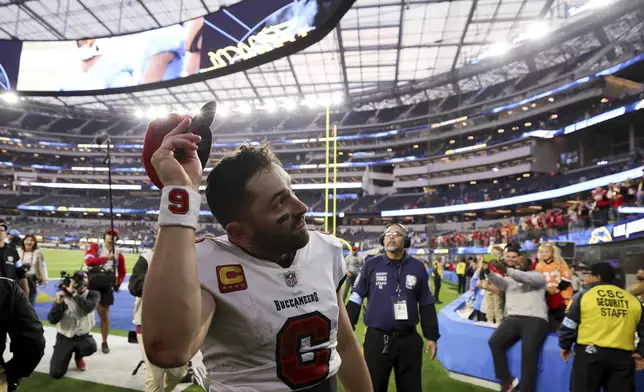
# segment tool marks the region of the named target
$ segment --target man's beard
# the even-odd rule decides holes
[[[393,252],[398,252],[402,250],[402,248],[400,248],[394,244],[390,244],[386,246],[386,251]]]
[[[309,241],[309,235],[308,230],[291,231],[284,233],[267,230],[255,230],[254,243],[255,248],[264,252],[280,256],[287,253],[294,252],[306,246]]]

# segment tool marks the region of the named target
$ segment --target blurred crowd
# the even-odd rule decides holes
[[[644,185],[644,177],[638,180],[630,179],[622,183],[609,184],[605,187],[596,187],[593,191],[586,194],[577,196],[575,200],[571,200],[561,203],[561,207],[552,208],[528,216],[511,218],[508,223],[495,225],[485,229],[442,233],[432,238],[432,245],[436,248],[472,246],[487,246],[504,243],[531,241],[536,242],[546,236],[554,236],[567,232],[572,232],[602,226],[608,223],[615,223],[618,219],[618,209],[623,206],[641,206],[644,202],[644,193],[642,189]]]

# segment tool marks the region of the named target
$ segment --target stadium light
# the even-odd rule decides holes
[[[297,103],[293,100],[287,99],[289,100],[285,100],[283,104],[283,108],[288,111],[292,111],[297,107]]]
[[[549,34],[550,28],[546,21],[538,21],[528,26],[526,34],[526,38],[530,40],[537,40],[542,38]]]
[[[267,99],[265,104],[264,107],[265,110],[270,113],[274,113],[277,109],[277,105],[275,101],[272,99]]]
[[[317,104],[317,100],[315,97],[309,96],[302,100],[302,105],[303,104],[307,106],[311,109],[315,109],[318,103]]]
[[[14,104],[18,102],[19,100],[19,98],[17,94],[13,92],[5,92],[2,96],[3,100],[8,103],[10,104]]]
[[[170,109],[164,106],[161,106],[156,109],[156,113],[157,117],[163,117],[167,116],[170,111]]]
[[[140,119],[143,118],[144,114],[144,112],[141,108],[137,108],[135,112],[135,116]]]
[[[240,113],[245,114],[249,114],[253,111],[252,110],[251,106],[247,103],[240,103],[237,109]]]
[[[150,119],[152,119],[156,118],[156,110],[153,108],[155,107],[150,107],[145,113],[146,117]]]
[[[228,105],[224,103],[224,104],[219,105],[217,109],[217,115],[224,117],[225,117],[230,113],[230,109]]]
[[[512,45],[506,42],[499,42],[490,46],[488,50],[479,56],[479,59],[483,59],[489,57],[500,57],[506,54],[512,47]]]
[[[332,99],[332,104],[334,105],[338,105],[342,104],[343,100],[344,100],[343,95],[341,92],[337,92],[333,94]]]
[[[318,101],[319,105],[323,106],[325,107],[331,103],[331,99],[328,94],[324,94],[319,96]]]

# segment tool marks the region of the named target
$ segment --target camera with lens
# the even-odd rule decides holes
[[[65,287],[73,287],[77,291],[82,291],[81,288],[85,286],[85,273],[82,271],[76,271],[71,275],[65,272],[66,271],[61,271],[61,279],[59,284],[58,289],[62,291],[66,291]]]

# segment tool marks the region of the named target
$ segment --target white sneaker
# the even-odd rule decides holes
[[[515,390],[515,388],[517,388],[519,384],[519,380],[517,378],[513,378],[512,382],[505,388],[501,391],[506,392],[511,392]]]

